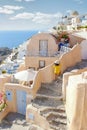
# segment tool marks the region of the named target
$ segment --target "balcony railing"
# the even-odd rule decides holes
[[[26,56],[31,56],[29,57],[33,56],[37,57],[35,56],[40,57],[52,57],[59,56],[64,53],[68,52],[72,49],[71,48],[63,46],[62,46],[60,50],[60,51],[53,52],[52,50],[48,51],[49,52],[41,51],[37,51],[33,50],[29,51],[26,52]]]

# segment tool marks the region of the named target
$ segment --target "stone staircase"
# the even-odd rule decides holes
[[[53,83],[42,83],[41,87],[37,93],[37,96],[36,97],[32,102],[33,107],[37,108],[41,116],[44,117],[49,124],[50,128],[48,129],[43,129],[46,130],[67,130],[67,122],[65,110],[64,104],[62,98],[62,76],[59,76],[57,80],[52,82]],[[67,68],[67,70],[65,70],[65,72],[69,72],[75,70],[83,69],[83,68],[87,67],[87,60],[82,60],[82,61],[78,63],[74,66]]]
[[[50,124],[50,128],[54,130],[65,130],[66,129],[66,125],[67,121],[66,123],[66,117],[65,110],[63,105],[59,106],[61,107],[51,108],[53,107],[49,108],[45,108],[44,110],[40,110],[41,115],[44,116],[49,123]]]
[[[43,83],[40,89],[37,94],[36,98],[32,101],[32,105],[37,108],[39,109],[40,115],[44,117],[46,119],[50,126],[50,130],[66,130],[66,117],[64,105],[62,99],[62,77],[59,77],[58,80],[54,81],[51,83],[45,83],[45,84]]]

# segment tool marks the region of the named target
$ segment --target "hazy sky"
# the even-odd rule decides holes
[[[71,11],[76,10],[81,14],[86,14],[87,10],[87,0],[0,0],[0,30],[28,30],[47,29],[51,28],[57,24],[60,19],[61,19],[62,15],[66,15],[67,14]]]

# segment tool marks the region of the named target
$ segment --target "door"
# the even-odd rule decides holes
[[[24,115],[26,114],[26,93],[27,92],[18,90],[17,93],[17,112]]]
[[[40,55],[43,56],[47,56],[48,52],[48,40],[40,40],[39,43],[39,47]]]

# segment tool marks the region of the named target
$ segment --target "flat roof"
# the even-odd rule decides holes
[[[83,31],[79,32],[73,33],[73,35],[86,39],[87,39],[87,31]]]

